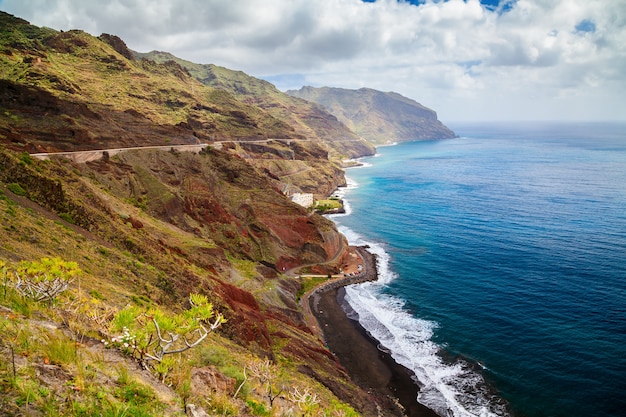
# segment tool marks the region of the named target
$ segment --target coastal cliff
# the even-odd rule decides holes
[[[287,91],[291,95],[320,104],[359,135],[374,144],[387,144],[397,142],[430,139],[443,139],[456,137],[455,133],[438,120],[436,112],[412,100],[397,93],[389,92],[383,92],[367,88],[362,88],[358,90],[325,87],[317,88],[307,86],[300,89]]]
[[[400,416],[401,410],[386,397],[375,396],[355,384],[335,356],[307,324],[297,300],[304,283],[295,273],[304,268],[323,275],[338,273],[350,247],[332,222],[290,201],[289,192],[300,191],[326,196],[346,181],[338,159],[372,154],[374,149],[319,106],[279,94],[259,80],[219,68],[205,68],[216,76],[201,83],[192,70],[171,59],[161,63],[135,56],[117,36],[105,34],[95,37],[79,30],[64,32],[38,27],[0,11],[0,66],[0,215],[1,219],[0,276],[4,286],[0,299],[0,387],[4,394],[0,414],[15,415],[126,413],[134,415],[191,415],[198,410],[217,415],[264,416],[306,409],[308,414]],[[198,297],[206,297],[211,308],[225,319],[196,343],[184,337],[187,347],[151,368],[146,361],[147,351],[125,335],[131,327],[157,325],[157,319],[169,318],[169,335],[189,326],[188,312],[198,309]],[[44,267],[68,262],[75,275],[59,293],[42,303],[21,292],[21,277],[43,267],[45,277],[66,272]],[[53,153],[98,150],[101,158],[79,161]],[[156,330],[161,347],[175,342]],[[192,334],[200,335],[210,322],[207,318]],[[237,88],[225,84],[233,76],[241,77]],[[118,325],[129,310],[137,313],[133,319]],[[183,152],[175,145],[202,145]],[[285,106],[272,110],[278,100]],[[255,93],[236,92],[246,87]],[[146,336],[148,347],[155,344]]]

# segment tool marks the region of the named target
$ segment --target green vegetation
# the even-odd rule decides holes
[[[315,201],[314,209],[319,212],[323,213],[343,208],[343,204],[339,199],[332,199],[321,200]]]
[[[226,69],[214,68],[214,74],[223,87],[202,85],[177,63],[134,59],[122,40],[108,34],[96,38],[82,31],[61,32],[32,26],[0,11],[1,87],[0,138],[0,379],[0,415],[105,416],[147,415],[182,416],[187,405],[195,405],[214,415],[325,415],[358,415],[346,402],[362,405],[367,395],[352,384],[320,341],[305,328],[296,297],[299,281],[284,274],[283,265],[322,263],[328,258],[328,248],[340,238],[332,222],[292,203],[282,192],[286,184],[317,194],[327,194],[343,181],[343,173],[328,155],[361,152],[342,144],[329,150],[330,137],[354,138],[316,106],[294,107],[300,101],[278,94],[264,102],[262,94],[274,95],[273,86],[239,73],[236,77]],[[54,158],[43,162],[27,153],[37,150],[59,151],[219,141],[225,144],[200,153],[145,150],[125,152],[86,163]],[[242,142],[265,138],[301,139],[296,141]]]
[[[218,313],[214,319],[213,306],[203,294],[190,294],[189,298],[190,308],[181,313],[174,315],[169,314],[157,308],[145,309],[132,306],[127,307],[116,314],[112,321],[110,329],[116,335],[104,343],[140,360],[144,365],[153,369],[163,382],[175,364],[174,360],[166,355],[179,354],[197,346],[206,339],[208,335],[226,321],[222,315]]]
[[[227,254],[228,259],[233,267],[240,273],[245,280],[249,280],[255,278],[257,275],[256,266],[258,265],[254,262],[249,260],[238,259],[231,255]]]
[[[320,284],[328,280],[330,277],[315,276],[313,277],[309,276],[305,276],[301,278],[301,286],[297,294],[298,300],[306,293]]]
[[[80,272],[76,264],[56,258],[12,264],[0,260],[0,276],[5,284],[0,305],[23,306],[12,311],[37,311],[37,321],[18,313],[0,314],[0,353],[0,390],[8,395],[0,402],[0,412],[12,414],[38,409],[50,415],[86,416],[97,415],[131,415],[135,416],[180,415],[185,404],[195,403],[218,415],[240,415],[244,408],[259,416],[284,415],[287,409],[297,408],[306,416],[321,416],[320,393],[313,394],[310,388],[301,389],[302,377],[269,361],[252,358],[245,350],[216,335],[212,343],[202,343],[209,332],[225,322],[223,317],[215,312],[205,295],[191,294],[188,301],[191,307],[176,314],[157,308],[126,307],[115,314],[105,313],[100,300],[81,297],[75,286],[62,294],[54,305],[42,304],[29,297],[22,296],[8,278],[11,272],[31,270],[50,276],[73,278]],[[237,391],[228,393],[219,390],[209,395],[195,391],[190,379],[195,366],[215,366],[219,374],[235,378]],[[153,361],[148,367],[159,376],[160,382],[173,387],[177,397],[164,397],[158,381],[134,377],[133,361],[117,358],[115,368],[108,365],[111,351],[139,358],[144,364]],[[329,400],[324,415],[357,415],[351,408],[336,400]],[[88,334],[97,331],[102,332],[108,329],[115,334],[109,341],[84,343]],[[69,331],[54,322],[62,321]]]
[[[39,261],[22,261],[15,267],[13,271],[8,270],[7,274],[12,277],[15,290],[25,297],[31,298],[36,301],[46,301],[50,302],[63,292],[67,290],[70,284],[81,271],[76,262],[67,262],[59,258],[43,258]]]
[[[7,184],[7,188],[13,193],[20,196],[24,196],[26,195],[26,191],[17,183],[9,183],[11,184]]]

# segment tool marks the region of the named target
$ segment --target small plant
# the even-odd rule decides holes
[[[253,415],[263,417],[268,417],[271,415],[270,411],[266,409],[264,405],[255,401],[249,399],[246,403],[251,410]]]
[[[294,387],[289,394],[288,398],[295,403],[302,412],[302,416],[313,416],[316,411],[319,407],[319,400],[316,394],[312,394],[308,388],[306,388],[301,391],[298,387]]]
[[[36,301],[51,301],[58,295],[67,290],[74,278],[82,272],[76,262],[67,262],[59,258],[43,258],[38,261],[21,261],[14,270],[14,287],[22,296],[30,298]]]
[[[22,406],[29,405],[38,402],[41,398],[39,391],[39,384],[32,380],[22,377],[18,377],[14,379],[13,384],[19,394],[19,396],[16,400],[17,405]]]
[[[220,313],[215,313],[212,305],[204,295],[190,293],[189,300],[191,307],[178,315],[170,315],[156,308],[148,310],[135,306],[129,306],[117,313],[112,322],[112,330],[119,333],[108,341],[102,341],[108,346],[114,347],[131,356],[135,357],[141,361],[143,365],[158,374],[163,382],[174,363],[168,355],[180,353],[197,346],[205,340],[210,333],[226,321]]]
[[[71,224],[75,224],[75,222],[71,214],[63,212],[64,213],[59,213],[59,217],[67,222]]]
[[[67,364],[72,363],[76,360],[77,354],[76,343],[71,340],[62,338],[52,337],[47,344],[46,351],[48,355],[47,358],[52,364]]]
[[[7,185],[7,188],[13,193],[20,196],[24,196],[26,195],[26,191],[17,183],[11,183]]]
[[[97,300],[103,300],[104,298],[104,296],[96,290],[91,290],[89,293],[91,297],[92,297]]]
[[[131,379],[119,384],[122,385],[114,391],[114,395],[126,404],[133,405],[144,405],[152,401],[155,397],[154,392],[149,388]]]
[[[278,377],[278,372],[277,367],[268,359],[261,361],[255,361],[248,365],[250,376],[256,379],[265,387],[266,397],[268,399],[270,408],[272,408],[275,400],[280,397],[284,390],[284,385],[279,388],[276,385]]]
[[[209,401],[211,410],[213,413],[213,415],[228,416],[235,416],[239,415],[239,410],[236,404],[232,402],[230,398],[223,394],[216,393],[211,396]]]
[[[31,165],[34,163],[33,159],[29,153],[25,152],[24,152],[19,155],[19,157],[20,161],[24,164],[27,165]]]

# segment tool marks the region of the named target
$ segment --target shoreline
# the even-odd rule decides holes
[[[439,417],[434,411],[417,402],[419,388],[414,379],[414,373],[394,360],[389,353],[383,352],[378,348],[379,342],[370,336],[358,322],[349,318],[343,308],[345,291],[344,286],[357,283],[353,280],[339,280],[328,286],[323,285],[312,293],[308,301],[311,313],[315,316],[328,348],[337,358],[354,382],[376,398],[377,405],[389,416],[428,417]],[[365,269],[356,282],[377,281],[376,257],[364,248],[357,248],[364,261]]]

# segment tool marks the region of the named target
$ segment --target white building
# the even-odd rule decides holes
[[[295,193],[291,196],[291,200],[296,203],[306,208],[308,208],[312,206],[314,202],[314,199],[313,194],[307,193]]]

